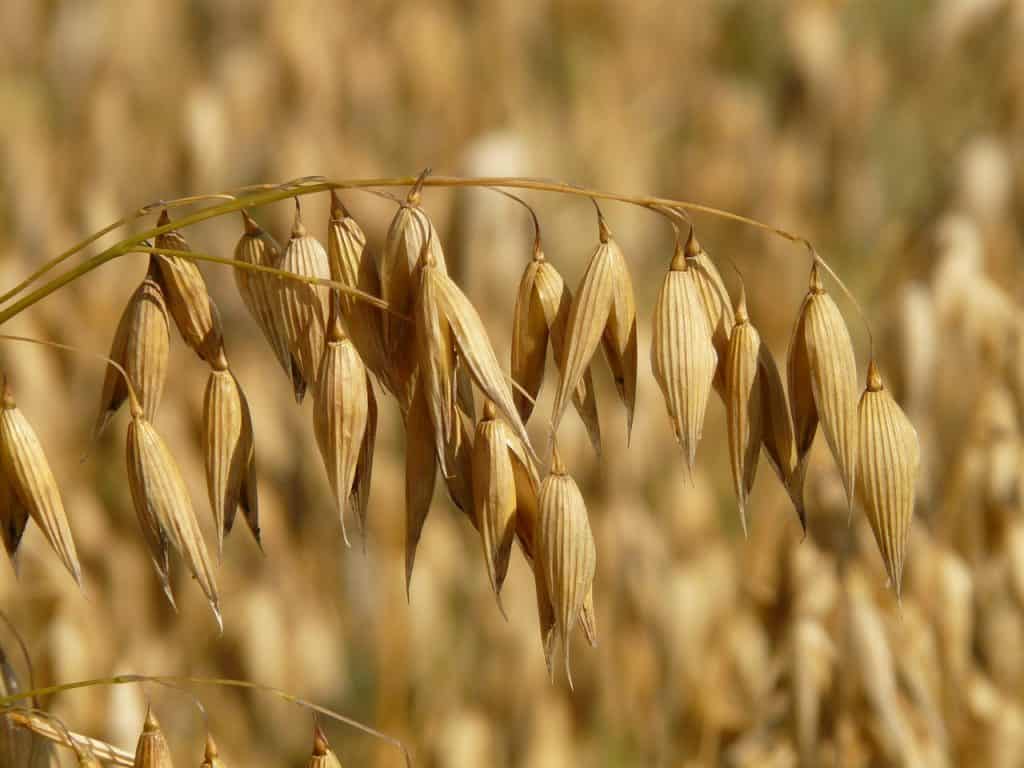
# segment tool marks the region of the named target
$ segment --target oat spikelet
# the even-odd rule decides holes
[[[172,763],[170,750],[159,724],[151,709],[148,709],[142,732],[138,740],[135,755],[134,768],[172,768]]]
[[[161,399],[167,370],[169,349],[169,323],[166,303],[160,281],[156,257],[152,257],[148,273],[129,301],[120,319],[110,351],[109,357],[124,368],[149,420],[154,418]],[[93,434],[98,436],[128,396],[124,377],[116,368],[108,365],[102,389],[100,410]]]
[[[307,768],[342,768],[341,764],[335,753],[331,750],[326,737],[321,728],[317,724],[314,734],[314,742],[311,756],[307,764]]]
[[[793,426],[788,402],[779,371],[768,345],[762,343],[758,354],[758,377],[762,417],[762,436],[765,455],[789,494],[804,532],[807,526],[802,494],[794,493],[794,479],[797,469],[796,446]]]
[[[407,598],[409,594],[416,552],[433,495],[437,465],[433,433],[424,390],[421,380],[418,376],[414,384],[413,396],[406,418],[406,464],[405,487],[406,515],[406,535],[405,548]]]
[[[218,748],[211,734],[208,732],[204,752],[204,757],[202,762],[200,768],[225,768],[225,762],[220,758]]]
[[[210,604],[218,624],[222,626],[216,582],[206,546],[183,479],[175,461],[157,432],[139,410],[133,413],[127,436],[127,461],[129,485],[134,505],[165,592],[173,606],[173,599],[168,582],[168,544],[179,551]]]
[[[267,273],[234,267],[234,276],[237,288],[248,311],[256,321],[285,373],[293,383],[293,387],[302,386],[301,380],[295,380],[287,334],[283,316],[280,311],[278,298],[279,278]],[[245,263],[277,269],[281,267],[282,253],[277,241],[260,227],[244,209],[242,213],[245,225],[245,231],[235,247],[234,258]]]
[[[739,302],[735,312],[735,322],[731,331],[725,368],[725,388],[730,462],[744,535],[747,536],[747,519],[746,504],[754,481],[762,438],[761,388],[759,382],[759,353],[761,345],[760,336],[750,321],[746,305],[745,292],[741,292]]]
[[[441,269],[423,269],[422,280],[433,283],[432,289],[438,313],[450,328],[460,362],[464,364],[476,385],[493,404],[525,448],[531,460],[538,463],[524,425],[515,406],[510,387],[501,368],[482,322],[475,308],[454,282]]]
[[[417,291],[418,267],[425,243],[429,240],[429,246],[437,271],[446,274],[447,270],[439,236],[429,218],[414,201],[400,207],[391,223],[379,261],[380,296],[394,311],[410,317]],[[381,337],[389,372],[388,378],[401,404],[409,402],[416,359],[414,340],[407,323],[389,314],[382,314],[381,319]]]
[[[654,312],[651,357],[652,370],[663,395],[676,439],[682,449],[689,471],[693,471],[697,446],[701,436],[707,403],[718,361],[696,271],[687,261],[677,241],[676,251],[661,288]]]
[[[712,260],[702,246],[691,229],[684,249],[684,253],[688,266],[693,271],[693,278],[699,287],[701,299],[712,335],[712,342],[716,351],[718,362],[714,382],[715,388],[724,399],[724,371],[730,333],[735,321],[733,310],[725,284]]]
[[[858,406],[859,442],[858,495],[865,510],[892,584],[899,597],[906,547],[914,510],[914,495],[920,463],[920,450],[916,430],[883,384],[873,359],[869,364],[866,385]]]
[[[565,342],[561,357],[560,378],[556,392],[552,418],[552,428],[556,432],[571,395],[576,390],[599,344],[603,341],[606,355],[614,377],[619,395],[627,409],[627,435],[631,430],[633,410],[635,402],[636,366],[636,324],[631,282],[622,252],[610,235],[603,219],[599,218],[601,241],[593,254],[570,309]]]
[[[856,362],[850,335],[840,312],[833,299],[823,290],[816,264],[812,267],[809,291],[802,322],[808,376],[815,406],[828,444],[839,468],[851,511],[855,486],[857,443],[857,385]]]
[[[413,310],[415,325],[414,337],[421,382],[423,386],[434,435],[436,451],[444,477],[452,476],[448,466],[446,444],[459,439],[456,422],[455,400],[457,384],[455,368],[455,354],[451,331],[447,321],[439,310],[437,294],[438,282],[435,278],[436,265],[429,248],[426,244],[423,249],[420,279]]]
[[[345,512],[354,491],[355,479],[365,439],[368,420],[368,380],[366,370],[354,346],[342,328],[340,301],[333,296],[327,341],[314,394],[313,422],[316,439],[328,476],[347,547],[349,543],[345,521]]]
[[[524,424],[529,419],[542,383],[549,339],[556,365],[561,365],[568,318],[572,302],[571,292],[554,266],[547,261],[542,250],[538,246],[520,281],[514,313],[511,353],[511,371],[513,379],[529,396],[517,389],[512,393]],[[590,365],[572,395],[573,403],[585,425],[592,444],[599,455],[601,451],[601,436]]]
[[[14,535],[19,524],[24,531],[23,515],[25,510],[40,529],[77,584],[81,585],[81,568],[67,517],[56,481],[37,435],[16,404],[8,382],[4,379],[0,415],[0,470],[13,497],[6,506],[10,511],[5,515],[11,519],[11,537],[15,550],[21,534]]]
[[[540,517],[538,529],[537,556],[544,576],[546,588],[554,609],[555,629],[562,641],[567,676],[571,689],[572,681],[569,655],[571,632],[579,619],[592,585],[596,569],[596,550],[583,497],[558,454],[556,445],[553,454],[551,472],[541,485],[539,501]]]
[[[349,214],[336,191],[332,190],[331,214],[328,226],[327,251],[332,280],[375,296],[380,296],[380,283],[376,264],[366,247],[366,236],[357,222]],[[345,328],[365,365],[379,379],[386,381],[386,362],[381,339],[381,310],[349,295],[341,294],[341,310]]]
[[[450,475],[443,478],[449,498],[455,506],[465,514],[468,520],[475,528],[479,527],[474,499],[473,482],[473,452],[474,436],[470,426],[467,426],[468,416],[457,406],[456,426],[458,439],[447,443],[445,447],[447,465],[450,469]]]
[[[208,362],[215,360],[223,343],[219,313],[209,294],[201,273],[195,262],[180,256],[157,255],[157,259],[166,294],[168,308],[183,339],[200,357]],[[171,230],[156,237],[156,248],[180,251],[191,251],[189,244],[177,230]],[[166,226],[171,221],[165,208],[159,217],[158,226]]]
[[[241,508],[256,541],[260,543],[260,536],[255,464],[255,445],[251,415],[246,397],[237,380],[229,369],[225,358],[221,356],[210,372],[205,392],[203,411],[204,436],[203,445],[208,493],[217,531],[218,553],[223,553],[223,539],[232,529],[237,509]]]
[[[521,446],[504,421],[497,418],[492,403],[485,403],[484,416],[478,424],[473,444],[473,493],[479,529],[490,582],[501,609],[500,593],[507,573],[512,544],[518,528],[517,515],[520,494],[536,497],[537,485],[527,458]],[[517,482],[517,468],[526,482]],[[536,505],[527,498],[523,503]]]
[[[295,397],[298,403],[303,399],[306,389],[314,385],[323,353],[329,289],[290,279],[278,278],[278,311],[282,319],[292,360]],[[280,269],[305,277],[331,279],[327,253],[317,239],[308,234],[302,222],[300,210],[297,205],[291,235],[282,257]]]

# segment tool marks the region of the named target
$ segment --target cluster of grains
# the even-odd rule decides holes
[[[592,372],[595,352],[602,346],[631,434],[636,403],[638,370],[637,309],[626,257],[598,209],[598,243],[574,293],[544,255],[538,226],[532,257],[519,283],[512,326],[511,377],[504,372],[477,309],[448,272],[439,233],[422,207],[417,184],[398,208],[377,254],[336,193],[332,191],[326,248],[306,229],[297,200],[290,236],[283,250],[243,209],[244,230],[235,248],[235,285],[300,401],[311,392],[313,429],[347,546],[347,513],[354,512],[364,543],[377,427],[377,386],[395,397],[405,428],[405,557],[407,594],[439,475],[452,501],[479,532],[489,582],[499,606],[516,538],[534,574],[544,653],[549,665],[559,639],[569,675],[569,635],[578,621],[593,644],[597,641],[593,597],[596,549],[583,496],[555,450],[547,476],[526,428],[543,382],[549,341],[559,374],[550,423],[552,440],[571,401],[597,453],[602,447]],[[884,387],[873,359],[858,409],[856,363],[851,338],[838,308],[821,283],[816,256],[789,349],[788,396],[773,357],[755,326],[742,289],[734,306],[723,279],[691,229],[685,244],[679,236],[653,312],[650,359],[687,472],[692,475],[712,389],[724,402],[730,463],[743,528],[746,533],[749,501],[762,448],[790,497],[805,530],[804,485],[808,455],[819,424],[839,468],[850,509],[858,492],[894,586],[899,592],[918,467],[916,432]],[[208,494],[219,555],[239,510],[260,543],[255,432],[247,398],[229,364],[218,314],[186,241],[164,210],[149,271],[128,302],[113,341],[95,432],[101,431],[126,399],[130,405],[127,445],[129,488],[153,565],[172,606],[171,553],[181,557],[220,622],[220,600],[212,560],[179,467],[154,425],[167,375],[170,319],[210,370],[203,403],[202,441]],[[5,542],[13,553],[29,515],[35,519],[77,580],[81,574],[55,483],[36,439],[6,393],[1,424]]]

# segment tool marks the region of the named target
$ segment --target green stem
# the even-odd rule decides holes
[[[412,767],[411,753],[402,741],[335,711],[274,687],[237,679],[178,676],[153,676],[129,674],[111,677],[83,680],[35,689],[6,696],[0,696],[0,713],[11,707],[18,701],[53,695],[58,693],[93,687],[151,683],[170,685],[216,686],[247,689],[271,695],[339,722],[387,743],[401,751],[407,768]]]
[[[545,179],[514,177],[491,177],[469,178],[450,176],[427,176],[359,179],[336,181],[313,177],[271,187],[264,185],[247,188],[241,197],[230,195],[206,195],[169,201],[148,206],[99,232],[46,264],[13,289],[0,297],[0,303],[8,301],[26,288],[36,279],[88,245],[132,218],[136,218],[158,207],[170,207],[192,203],[200,199],[228,197],[230,202],[205,208],[162,226],[155,227],[126,239],[84,262],[78,267],[51,281],[0,313],[0,325],[51,293],[106,262],[132,251],[144,241],[161,234],[244,209],[258,207],[285,199],[335,189],[412,186],[418,182],[424,187],[496,187],[515,188],[587,197],[591,199],[616,201],[648,208],[659,206],[708,214],[752,226],[813,250],[807,239],[751,218],[703,204],[658,197],[638,196],[607,192]]]

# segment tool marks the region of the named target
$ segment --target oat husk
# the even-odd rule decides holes
[[[603,218],[599,218],[600,242],[589,263],[569,312],[566,339],[561,359],[560,376],[552,414],[552,428],[556,431],[572,394],[579,385],[599,343],[603,343],[606,357],[614,377],[618,393],[627,410],[627,437],[631,431],[635,401],[637,344],[635,309],[631,282],[621,249],[610,235]]]
[[[323,353],[329,289],[290,279],[278,278],[278,311],[282,320],[292,360],[295,398],[300,403],[307,389],[314,385]],[[284,271],[305,277],[327,279],[331,276],[327,253],[317,239],[308,234],[302,221],[300,209],[296,207],[291,235],[283,253],[280,268]]]
[[[517,389],[512,393],[523,423],[529,420],[543,380],[549,340],[556,365],[560,366],[564,349],[567,323],[572,303],[572,295],[556,268],[546,259],[539,246],[521,278],[514,311],[511,351],[511,374],[521,389]],[[585,426],[594,449],[600,456],[601,450],[601,436],[591,370],[588,365],[572,396],[572,401]]]
[[[712,335],[712,342],[716,351],[718,363],[713,384],[716,391],[724,398],[724,372],[730,332],[735,322],[734,313],[724,281],[713,262],[691,229],[684,249],[684,253],[687,263],[700,290],[701,299]]]
[[[778,368],[771,351],[766,344],[762,343],[759,350],[758,363],[758,377],[762,418],[762,435],[764,454],[790,496],[803,531],[807,529],[806,514],[802,494],[793,493],[794,481],[797,468],[796,445],[789,405]]]
[[[444,255],[439,236],[428,216],[415,204],[407,204],[400,207],[392,221],[379,260],[380,297],[389,304],[392,310],[404,316],[411,317],[416,294],[420,260],[425,245],[429,240],[429,247],[436,269],[443,274],[447,272]],[[407,323],[390,314],[381,314],[381,336],[390,385],[402,405],[410,403],[413,384],[412,379],[416,364],[415,340]]]
[[[109,356],[123,367],[141,403],[147,419],[153,421],[161,399],[168,366],[169,344],[169,323],[167,307],[160,281],[158,263],[155,256],[151,258],[148,273],[131,297],[119,321]],[[114,366],[108,366],[103,383],[99,413],[93,433],[98,436],[127,398],[128,392],[124,377]]]
[[[436,479],[437,461],[433,433],[424,389],[420,377],[415,378],[412,400],[406,418],[406,465],[405,484],[406,524],[405,557],[407,598],[409,594],[416,552],[426,518],[429,512]]]
[[[8,480],[5,472],[0,471],[0,534],[3,540],[5,550],[16,574],[18,573],[18,563],[17,552],[30,518],[28,510],[18,499],[14,492],[13,487]]]
[[[454,282],[440,268],[425,268],[422,272],[422,281],[432,283],[430,289],[437,315],[449,327],[459,360],[466,368],[473,381],[487,399],[491,401],[496,409],[522,443],[532,461],[539,463],[513,399],[510,386],[501,368],[482,322],[475,308]]]
[[[500,594],[507,573],[512,545],[518,530],[517,515],[521,495],[533,497],[523,499],[523,504],[535,508],[538,487],[524,450],[503,420],[497,418],[492,403],[486,402],[483,417],[476,427],[472,454],[473,492],[478,524],[490,583],[501,607]],[[517,483],[517,473],[521,479]]]
[[[232,529],[237,509],[241,509],[256,541],[260,544],[259,511],[256,478],[255,442],[251,415],[247,399],[238,381],[228,368],[226,360],[222,357],[210,372],[204,396],[203,415],[204,432],[203,445],[208,493],[217,532],[218,554],[223,552],[223,539]]]
[[[856,362],[851,339],[838,307],[824,290],[816,263],[812,266],[809,291],[801,307],[791,342],[788,363],[789,390],[797,452],[797,465],[791,491],[802,498],[806,462],[819,421],[840,473],[851,510],[855,485],[857,442],[857,387]]]
[[[196,263],[182,256],[156,255],[167,302],[167,306],[184,341],[204,360],[213,363],[224,343],[219,314]],[[189,244],[177,230],[171,230],[156,237],[155,248],[179,251],[191,251]],[[159,217],[158,226],[165,226],[171,223],[166,208]]]
[[[858,406],[859,440],[858,495],[865,510],[889,577],[898,597],[901,593],[902,575],[908,537],[913,517],[915,489],[920,465],[920,449],[916,430],[884,385],[873,359],[869,364],[866,385]]]
[[[368,374],[366,380],[367,404],[367,413],[366,424],[349,502],[350,507],[355,510],[360,532],[364,553],[366,548],[368,504],[371,487],[375,446],[378,420],[378,406],[372,383]]]
[[[151,709],[149,709],[136,748],[134,763],[134,768],[173,768],[170,750],[160,726]]]
[[[332,280],[375,296],[380,296],[380,282],[376,263],[366,247],[366,236],[356,220],[349,215],[336,190],[332,190],[331,216],[328,225],[327,250]],[[340,297],[343,322],[347,333],[367,368],[380,380],[387,381],[387,368],[382,339],[382,310],[348,294],[341,293]]]
[[[25,511],[40,529],[77,584],[81,585],[81,568],[68,520],[57,483],[36,433],[16,404],[8,382],[4,379],[0,415],[0,470],[4,475],[6,484],[13,498],[9,498],[5,515],[5,545],[8,531],[15,551],[21,534],[15,536],[19,524],[24,531],[21,514]]]
[[[461,438],[455,422],[457,417],[455,405],[457,388],[455,351],[450,326],[438,307],[439,281],[435,279],[436,265],[428,245],[424,245],[417,290],[413,310],[415,332],[414,337],[420,381],[423,386],[434,437],[436,451],[444,477],[452,476],[448,466],[446,445]]]
[[[730,460],[734,489],[737,497],[743,531],[747,536],[747,502],[755,477],[762,439],[762,419],[761,386],[759,382],[759,354],[761,346],[760,336],[750,321],[746,305],[745,293],[741,292],[739,302],[735,311],[735,322],[731,331],[725,369],[725,394]]]
[[[325,350],[314,394],[313,420],[315,437],[326,468],[346,547],[349,543],[344,515],[354,491],[356,473],[364,444],[368,419],[368,375],[354,345],[341,326],[341,302],[334,295]]]
[[[675,437],[683,452],[689,472],[693,472],[697,446],[701,437],[708,399],[717,368],[718,358],[714,345],[696,268],[689,264],[678,241],[675,254],[663,282],[654,311],[651,354],[652,371],[662,392]]]
[[[555,447],[553,454],[551,471],[541,485],[539,500],[540,519],[537,534],[537,559],[544,576],[546,589],[554,609],[555,631],[562,641],[566,672],[570,687],[572,683],[569,653],[571,632],[579,619],[592,585],[596,569],[596,551],[584,500],[575,482],[570,476]]]
[[[296,380],[297,371],[293,371],[287,332],[279,304],[279,278],[267,273],[234,267],[234,275],[237,288],[249,313],[255,319],[281,367],[295,388],[304,386],[301,378]],[[282,253],[278,242],[260,227],[244,209],[242,213],[245,225],[245,231],[235,247],[234,258],[245,263],[277,269],[281,267]]]
[[[129,426],[126,443],[129,486],[137,514],[165,593],[174,605],[169,583],[168,547],[172,546],[179,552],[208,600],[218,624],[222,626],[217,589],[211,561],[183,478],[177,465],[160,436],[137,409]]]

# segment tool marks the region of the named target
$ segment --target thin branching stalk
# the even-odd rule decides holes
[[[354,719],[278,688],[249,681],[227,678],[217,678],[182,676],[155,676],[126,674],[105,678],[97,678],[44,687],[0,697],[0,714],[7,713],[17,702],[28,699],[34,700],[64,692],[95,687],[143,684],[157,684],[175,686],[217,686],[250,690],[270,695],[338,722],[389,744],[401,751],[405,764],[409,768],[413,765],[411,754],[402,740],[383,733]]]

